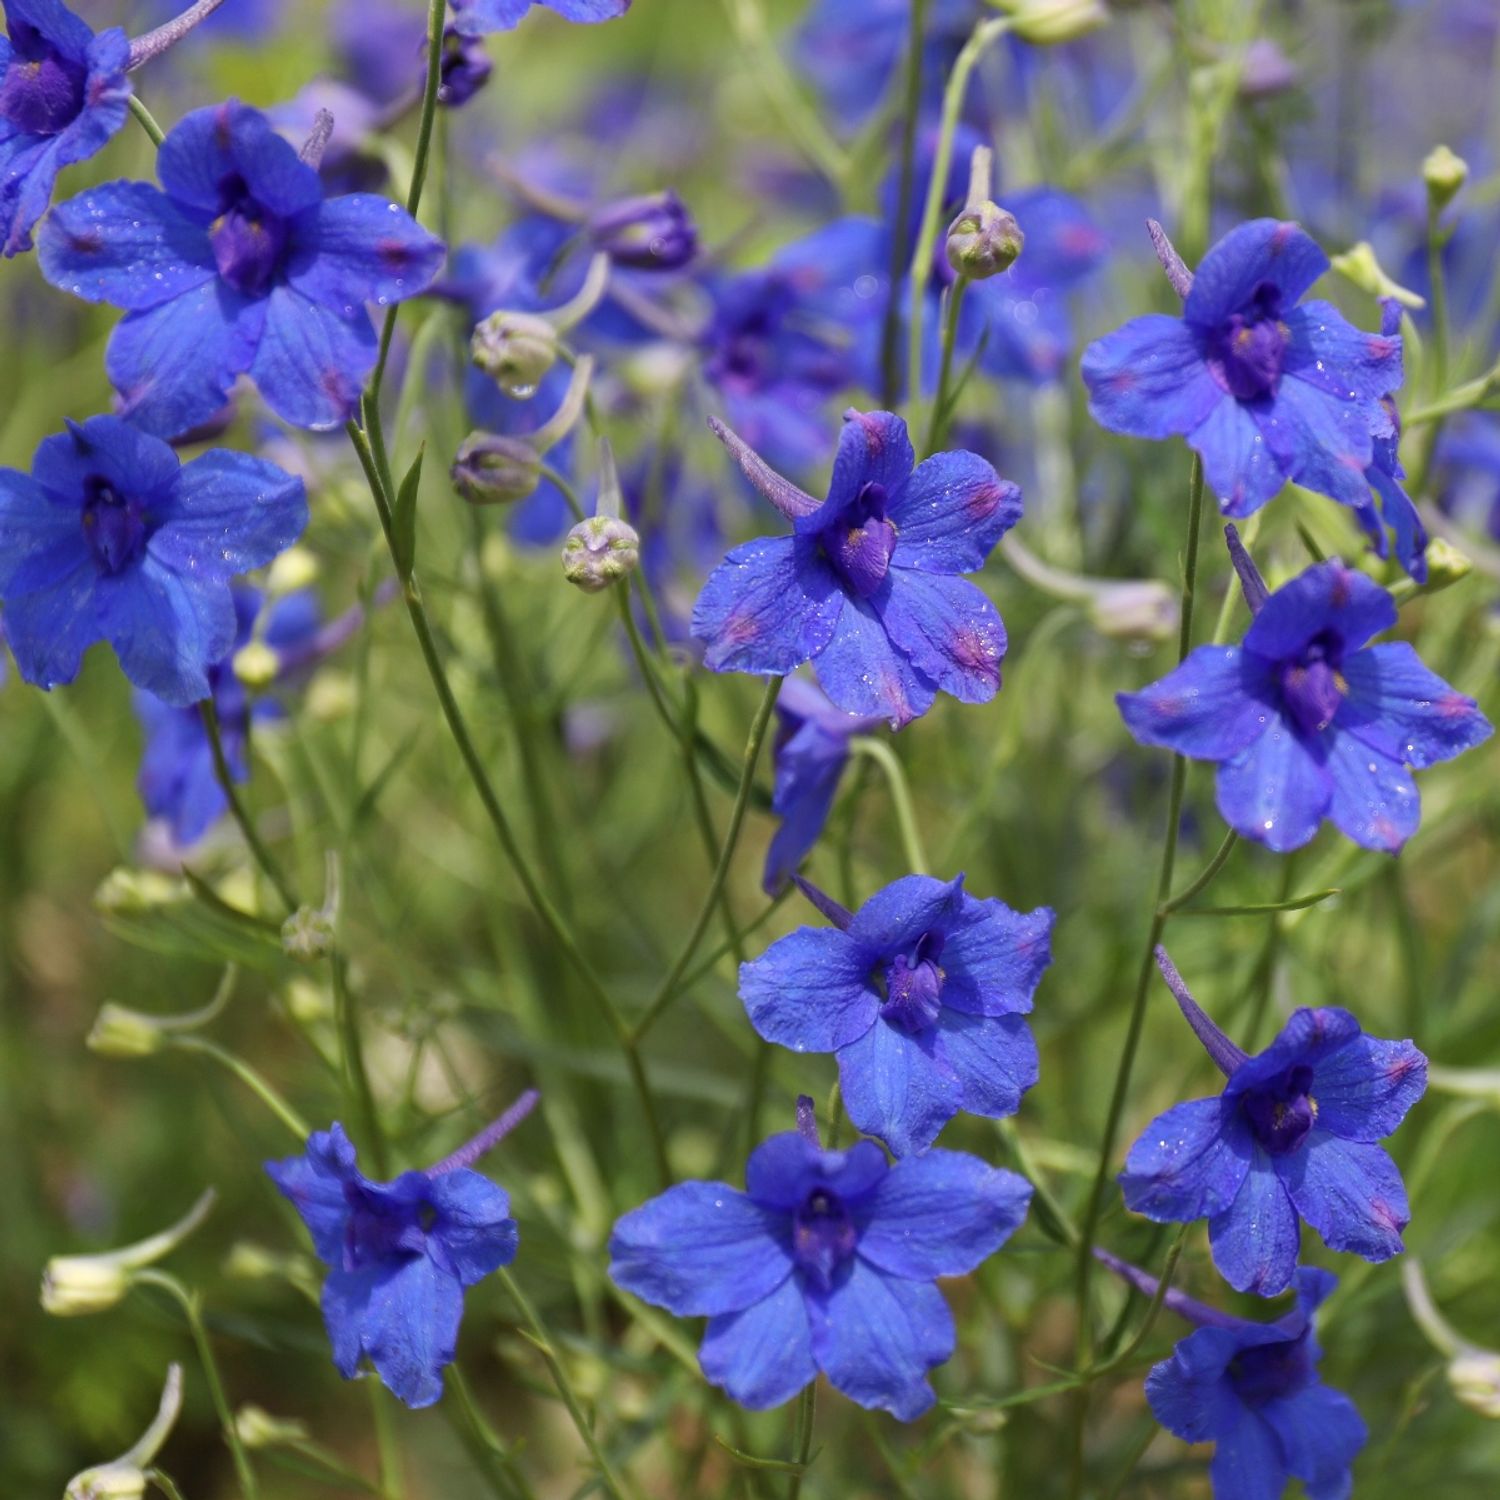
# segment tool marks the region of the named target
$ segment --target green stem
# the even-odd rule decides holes
[[[160,149],[165,139],[165,133],[146,106],[135,93],[131,93],[128,102],[132,114],[150,139],[155,148]]]
[[[296,911],[299,903],[282,873],[261,838],[241,799],[225,754],[216,707],[211,697],[200,700],[200,713],[210,744],[216,778],[227,799],[231,813],[243,836],[255,862],[275,890],[288,913]]]
[[[946,297],[946,313],[942,343],[940,369],[933,410],[930,417],[923,456],[930,456],[938,450],[944,440],[950,416],[950,384],[961,309],[965,292],[969,283],[967,277],[959,276],[952,285]]]
[[[191,1035],[178,1034],[170,1037],[168,1045],[176,1050],[207,1056],[225,1067],[249,1087],[297,1139],[299,1145],[305,1143],[311,1128],[263,1076],[241,1058],[207,1039]]]
[[[146,1471],[146,1478],[169,1500],[184,1500],[181,1491],[168,1474],[158,1468],[153,1468]]]
[[[1447,385],[1449,354],[1449,320],[1443,251],[1446,241],[1437,208],[1429,202],[1427,217],[1427,255],[1432,333],[1432,389],[1438,393],[1444,392]]]
[[[371,1380],[368,1384],[378,1458],[379,1492],[384,1500],[403,1500],[405,1489],[399,1444],[391,1419],[390,1398],[383,1385]]]
[[[816,1380],[809,1382],[799,1397],[796,1415],[795,1461],[797,1468],[789,1480],[786,1500],[800,1500],[803,1482],[808,1464],[814,1430],[816,1407]]]
[[[1232,829],[1227,832],[1218,850],[1198,877],[1176,896],[1163,904],[1163,915],[1172,915],[1204,891],[1222,869],[1238,843],[1238,834]]]
[[[366,1144],[371,1153],[378,1179],[385,1180],[389,1175],[388,1147],[365,1062],[356,1006],[348,978],[347,963],[341,944],[336,943],[330,963],[340,1055],[340,1069],[346,1093],[361,1119]]]
[[[479,1411],[466,1377],[456,1362],[446,1371],[446,1383],[456,1399],[461,1421],[455,1420],[451,1407],[445,1402],[445,1409],[461,1439],[470,1450],[490,1487],[503,1500],[535,1500],[534,1493],[507,1447]]]
[[[895,810],[909,873],[926,874],[929,868],[904,769],[891,747],[883,741],[866,736],[856,736],[850,739],[850,752],[866,757],[879,767],[887,783]]]
[[[881,347],[882,403],[888,409],[895,408],[900,388],[899,344],[901,288],[910,248],[907,239],[915,177],[916,140],[921,100],[921,77],[924,54],[924,33],[928,0],[912,0],[904,74],[902,128],[896,216],[891,231],[888,298],[883,322]]]

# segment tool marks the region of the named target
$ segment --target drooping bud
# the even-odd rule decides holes
[[[1451,1361],[1447,1369],[1447,1379],[1457,1399],[1481,1415],[1493,1419],[1500,1418],[1500,1355],[1487,1350],[1473,1349],[1461,1353]]]
[[[455,490],[468,502],[479,505],[512,503],[525,499],[535,491],[541,479],[541,457],[527,440],[475,431],[461,444],[450,471]]]
[[[1015,263],[1024,245],[1024,235],[1014,216],[990,200],[966,207],[949,227],[945,247],[948,263],[957,274],[969,280],[983,280],[1002,273]]]
[[[488,81],[492,71],[492,65],[481,38],[461,36],[451,24],[444,30],[442,55],[440,61],[440,80],[437,96],[439,104],[449,108],[460,107],[470,101]]]
[[[996,7],[1010,19],[1010,32],[1033,45],[1051,45],[1072,41],[1105,24],[1110,17],[1102,0],[994,0]]]
[[[1425,298],[1396,282],[1380,266],[1373,248],[1368,241],[1359,241],[1346,252],[1331,257],[1331,268],[1361,290],[1381,299],[1390,298],[1409,309],[1419,309],[1425,306]]]
[[[502,393],[516,400],[526,400],[533,396],[542,379],[552,370],[560,354],[557,329],[544,317],[525,313],[498,311],[480,322],[471,337],[471,357],[474,364],[496,381]]]
[[[298,1419],[276,1417],[257,1405],[247,1405],[240,1408],[234,1419],[235,1433],[246,1448],[254,1449],[295,1445],[309,1441],[310,1432],[306,1424]]]
[[[182,1368],[176,1363],[169,1366],[157,1413],[138,1441],[123,1455],[109,1463],[86,1470],[74,1477],[66,1488],[64,1500],[138,1500],[145,1495],[149,1468],[160,1451],[177,1419],[182,1404]]]
[[[149,1055],[169,1045],[176,1036],[202,1028],[217,1017],[229,1003],[237,977],[237,965],[229,964],[214,995],[207,1005],[191,1012],[160,1015],[144,1013],[109,1001],[103,1005],[86,1040],[86,1047],[100,1055],[127,1058]]]
[[[592,242],[616,264],[638,270],[677,270],[689,264],[697,252],[696,228],[687,208],[671,189],[630,198],[607,205],[592,215],[587,226]]]
[[[1448,587],[1460,581],[1471,573],[1474,565],[1471,558],[1457,546],[1443,537],[1437,537],[1429,541],[1425,555],[1428,567],[1428,576],[1424,589],[1424,593],[1432,593]]]
[[[1465,183],[1469,170],[1466,162],[1445,145],[1439,145],[1423,161],[1422,172],[1430,203],[1434,211],[1440,211],[1450,203]]]
[[[1090,624],[1102,634],[1111,638],[1135,641],[1154,642],[1169,639],[1178,632],[1180,608],[1177,594],[1160,580],[1130,580],[1102,585],[1089,599],[1088,612]]]

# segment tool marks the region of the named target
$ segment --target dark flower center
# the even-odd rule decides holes
[[[0,114],[22,132],[35,135],[53,136],[68,126],[80,113],[85,99],[86,69],[62,56],[36,29],[22,22],[11,23],[12,60],[0,85]]]
[[[822,1187],[812,1191],[794,1217],[793,1252],[800,1269],[821,1289],[829,1289],[841,1267],[852,1257],[857,1240],[857,1234],[848,1214],[837,1196]]]
[[[1304,1337],[1299,1339],[1247,1348],[1236,1355],[1228,1367],[1228,1374],[1236,1394],[1249,1406],[1259,1406],[1297,1391],[1310,1383],[1312,1371]]]
[[[905,1033],[914,1035],[931,1027],[936,1021],[941,1009],[941,993],[944,975],[938,964],[943,942],[941,933],[925,934],[911,955],[899,954],[887,965],[885,972],[886,1001],[881,1008],[881,1018]]]
[[[859,597],[867,598],[877,591],[884,579],[897,541],[897,529],[886,517],[887,493],[883,485],[873,482],[864,485],[856,497],[821,534],[824,551],[845,585]]]
[[[110,576],[120,573],[136,561],[144,549],[149,533],[144,508],[140,502],[121,496],[106,479],[91,475],[84,483],[83,530],[95,562],[101,573]]]
[[[209,227],[209,237],[220,276],[238,291],[251,296],[265,291],[279,269],[286,249],[288,233],[285,221],[258,201],[238,174],[230,174],[219,185],[221,211]]]
[[[355,1184],[345,1186],[345,1196],[351,1210],[345,1228],[344,1259],[346,1269],[353,1270],[397,1257],[420,1254],[425,1248],[428,1230],[436,1220],[436,1213],[429,1204],[392,1204],[371,1199]]]
[[[1231,316],[1218,333],[1210,364],[1225,389],[1237,399],[1249,400],[1274,390],[1280,378],[1289,334],[1280,317],[1280,291],[1269,282],[1260,282],[1245,307]]]
[[[1316,1100],[1309,1093],[1313,1083],[1313,1072],[1310,1067],[1300,1064],[1288,1069],[1271,1081],[1246,1093],[1244,1097],[1244,1111],[1256,1139],[1267,1152],[1274,1156],[1287,1155],[1299,1149],[1316,1120],[1318,1111]]]
[[[1331,632],[1323,632],[1305,648],[1300,658],[1282,665],[1280,675],[1283,704],[1298,727],[1310,734],[1319,733],[1331,723],[1349,687],[1340,670],[1343,654],[1343,640]]]

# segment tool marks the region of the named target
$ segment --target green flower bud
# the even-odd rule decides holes
[[[1450,203],[1465,183],[1469,170],[1466,162],[1445,145],[1439,145],[1424,159],[1422,171],[1430,202],[1435,209],[1440,211]]]
[[[166,1041],[164,1030],[154,1018],[112,1002],[106,1002],[102,1007],[86,1039],[86,1047],[100,1055],[121,1058],[146,1056],[161,1050]]]
[[[281,669],[281,661],[277,652],[263,641],[251,641],[234,655],[232,663],[235,676],[245,686],[253,688],[263,688],[275,681]]]
[[[470,435],[459,448],[450,472],[455,489],[466,500],[473,504],[509,504],[525,499],[535,491],[541,479],[541,459],[534,446],[524,439],[477,432]]]
[[[1453,543],[1442,537],[1435,537],[1429,541],[1425,554],[1428,566],[1428,579],[1423,592],[1431,593],[1448,587],[1464,579],[1473,570],[1473,563],[1469,556]]]
[[[145,1495],[148,1476],[146,1471],[156,1458],[179,1414],[182,1400],[182,1370],[178,1364],[169,1367],[157,1414],[142,1436],[127,1452],[111,1462],[88,1469],[75,1476],[66,1487],[64,1500],[138,1500]]]
[[[281,927],[281,940],[283,951],[290,957],[300,962],[313,962],[327,956],[334,946],[335,932],[333,916],[325,910],[304,905],[286,919]]]
[[[1024,246],[1024,236],[1014,216],[990,200],[966,206],[949,227],[945,247],[948,262],[957,274],[971,280],[984,280],[1005,271],[1016,261]]]
[[[1177,633],[1179,622],[1179,602],[1175,592],[1158,580],[1131,581],[1100,584],[1088,603],[1089,618],[1095,629],[1112,638],[1140,641],[1162,641]]]
[[[1366,241],[1360,241],[1344,253],[1331,257],[1331,267],[1356,287],[1378,298],[1392,298],[1406,308],[1417,309],[1425,307],[1425,298],[1394,281],[1379,264],[1372,246]]]
[[[305,1423],[296,1419],[277,1418],[258,1406],[246,1405],[235,1414],[235,1431],[245,1448],[255,1449],[294,1445],[308,1441],[310,1433]]]
[[[629,574],[639,563],[639,536],[633,527],[622,519],[607,515],[595,515],[574,526],[566,538],[561,552],[565,577],[576,586],[591,593],[600,591]]]
[[[1449,1384],[1458,1400],[1483,1416],[1493,1419],[1500,1418],[1500,1354],[1476,1348],[1466,1350],[1451,1360],[1447,1370]]]
[[[499,311],[480,322],[471,338],[471,358],[476,366],[494,379],[503,393],[515,400],[528,400],[556,363],[559,353],[557,330],[547,319],[527,313]]]
[[[1072,41],[1105,24],[1110,16],[1102,0],[994,0],[995,6],[1011,19],[1010,31],[1025,41],[1037,45],[1051,45]]]

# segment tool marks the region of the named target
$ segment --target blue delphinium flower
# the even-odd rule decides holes
[[[997,899],[978,900],[964,892],[962,875],[950,882],[912,874],[884,888],[852,915],[802,882],[834,927],[800,929],[774,943],[762,956],[741,966],[739,988],[751,1022],[764,1039],[800,1052],[833,1052],[838,1063],[841,1093],[850,1121],[863,1132],[880,1137],[900,1158],[926,1148],[958,1110],[993,1117],[1013,1115],[1038,1076],[1038,1052],[1024,1017],[1032,1008],[1034,992],[1051,960],[1050,939],[1055,916],[1048,907],[1020,914]]]
[[[1262,601],[1241,646],[1198,646],[1181,666],[1139,693],[1117,695],[1120,711],[1136,740],[1217,764],[1217,802],[1222,816],[1240,834],[1284,853],[1310,842],[1325,817],[1364,848],[1395,852],[1418,829],[1421,801],[1408,767],[1423,768],[1447,760],[1488,738],[1493,729],[1476,704],[1427,669],[1407,642],[1364,643],[1397,623],[1398,610],[1389,592],[1335,560],[1312,566]]]
[[[425,1171],[408,1171],[389,1184],[370,1181],[358,1171],[355,1148],[339,1123],[310,1136],[303,1156],[265,1163],[265,1171],[305,1221],[318,1255],[330,1269],[322,1291],[322,1309],[336,1367],[346,1379],[354,1377],[363,1358],[369,1358],[384,1385],[410,1408],[432,1406],[443,1394],[442,1370],[454,1360],[465,1290],[515,1259],[519,1233],[503,1189],[469,1167],[530,1112],[538,1096],[529,1090],[499,1119],[455,1153]]]
[[[981,569],[992,548],[1021,515],[1020,491],[978,455],[964,452],[937,453],[916,467],[905,423],[892,413],[850,411],[846,415],[827,500],[820,503],[773,472],[749,447],[721,426],[714,425],[751,483],[793,523],[793,535],[758,539],[733,550],[704,586],[694,613],[693,634],[706,645],[705,662],[713,670],[781,676],[810,659],[830,700],[852,714],[882,713],[897,727],[927,711],[940,690],[967,702],[987,702],[998,691],[1007,635],[998,613],[981,590],[956,575]]]
[[[1148,1373],[1144,1388],[1154,1416],[1168,1431],[1188,1442],[1211,1442],[1216,1446],[1210,1469],[1214,1500],[1279,1500],[1292,1477],[1302,1481],[1311,1500],[1347,1500],[1353,1486],[1349,1467],[1368,1439],[1367,1428],[1349,1397],[1322,1384],[1317,1369],[1322,1353],[1315,1336],[1314,1312],[1336,1286],[1337,1278],[1322,1269],[1304,1268],[1295,1273],[1296,1307],[1268,1325],[1230,1316],[1169,1288],[1163,1304],[1199,1327]],[[1095,1251],[1100,1260],[1146,1295],[1156,1295],[1156,1279],[1105,1252]]]
[[[1214,1264],[1235,1289],[1272,1297],[1290,1284],[1297,1260],[1302,1219],[1318,1232],[1328,1246],[1379,1263],[1402,1251],[1401,1233],[1410,1217],[1405,1188],[1394,1162],[1377,1142],[1393,1133],[1427,1087],[1427,1060],[1411,1041],[1388,1041],[1364,1035],[1355,1016],[1338,1007],[1299,1008],[1266,1050],[1250,1057],[1221,1033],[1192,997],[1163,949],[1157,949],[1157,960],[1184,1014],[1227,1082],[1220,1096],[1177,1105],[1153,1121],[1129,1152],[1120,1180],[1127,1207],[1159,1222],[1189,1222],[1207,1216]]]
[[[1327,301],[1298,302],[1330,264],[1322,251],[1297,225],[1263,218],[1236,227],[1207,253],[1187,289],[1182,317],[1140,316],[1087,348],[1081,364],[1094,418],[1109,430],[1146,439],[1182,436],[1202,459],[1206,480],[1226,516],[1245,517],[1275,496],[1288,479],[1364,512],[1371,504],[1365,472],[1372,462],[1375,439],[1392,435],[1391,415],[1381,400],[1398,388],[1402,377],[1400,336],[1357,330]]]
[[[31,230],[48,207],[55,181],[62,168],[95,155],[124,124],[131,90],[126,75],[130,46],[124,32],[116,26],[96,34],[58,0],[3,0],[9,38],[0,37],[0,251],[9,258],[32,247]]]
[[[424,291],[437,273],[444,248],[401,208],[376,194],[350,194],[325,200],[319,175],[256,109],[232,101],[190,113],[168,134],[156,160],[164,191],[145,183],[118,182],[91,189],[54,209],[41,232],[40,262],[48,281],[89,301],[110,303],[127,313],[109,341],[105,366],[122,399],[122,413],[150,432],[174,437],[209,419],[224,405],[236,376],[248,373],[273,411],[296,427],[328,428],[350,417],[375,358],[376,339],[366,303],[388,305]]]
[[[798,1107],[806,1131],[774,1135],[751,1154],[743,1193],[723,1182],[682,1182],[618,1220],[610,1239],[611,1276],[618,1286],[677,1315],[709,1317],[699,1357],[705,1377],[751,1410],[773,1407],[790,1399],[822,1371],[836,1388],[863,1406],[885,1409],[910,1421],[934,1405],[927,1371],[950,1358],[956,1345],[952,1317],[934,1278],[968,1273],[1003,1244],[1024,1220],[1032,1189],[1023,1179],[966,1154],[937,1150],[890,1165],[876,1144],[861,1141],[845,1152],[821,1150],[811,1125],[810,1100]]]
[[[850,738],[876,728],[881,722],[879,715],[857,716],[840,711],[812,682],[793,677],[783,681],[776,704],[779,725],[773,753],[774,769],[773,812],[783,820],[768,848],[762,884],[769,895],[781,891],[815,845],[827,819],[839,783],[850,756]]]
[[[105,639],[115,648],[127,679],[169,703],[183,706],[210,695],[208,669],[230,650],[237,626],[229,579],[270,562],[301,535],[308,519],[304,484],[261,458],[215,449],[182,466],[172,447],[113,416],[96,416],[40,443],[30,474],[0,468],[0,599],[5,602],[8,639],[23,678],[45,688],[74,680],[88,646]]]
[[[536,5],[540,5],[572,23],[594,24],[623,17],[630,8],[632,0],[449,0],[455,27],[461,34],[475,36],[514,29]]]

